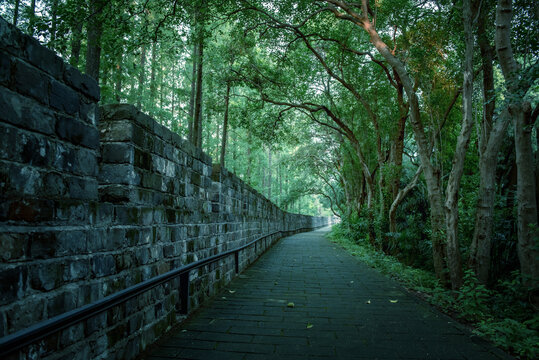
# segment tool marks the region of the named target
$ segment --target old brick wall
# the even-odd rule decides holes
[[[39,322],[92,302],[177,267],[238,247],[260,236],[279,230],[316,227],[327,223],[327,219],[291,214],[282,211],[231,173],[212,165],[211,158],[130,105],[108,105],[98,111],[99,89],[95,81],[65,63],[53,53],[0,18],[0,337],[17,332]],[[112,359],[133,358],[178,321],[180,281],[175,279],[123,304],[25,348],[16,358],[81,359],[97,358]],[[235,273],[232,257],[190,273],[190,304],[193,309],[230,280]],[[278,238],[274,236],[256,246],[240,254],[240,269],[244,268]]]

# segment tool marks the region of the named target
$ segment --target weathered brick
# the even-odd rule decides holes
[[[51,198],[64,198],[67,192],[67,187],[64,178],[60,173],[56,172],[49,172],[44,175],[43,180],[42,193],[44,197]]]
[[[132,191],[131,187],[123,185],[114,184],[108,185],[102,185],[102,183],[99,187],[99,197],[101,202],[108,202],[117,204],[126,203],[131,200]]]
[[[99,174],[99,178],[100,182],[111,184],[116,184],[139,185],[140,183],[140,176],[134,169],[132,165],[126,164],[101,164]]]
[[[50,262],[32,266],[30,272],[30,283],[32,288],[36,290],[47,291],[53,290],[63,284],[63,280],[64,266],[62,262]]]
[[[17,59],[14,63],[13,86],[16,91],[33,98],[46,105],[49,103],[48,89],[49,83],[49,78],[44,74],[35,68]]]
[[[66,68],[64,72],[64,79],[66,83],[75,89],[81,92],[93,100],[98,101],[100,98],[100,91],[97,82],[89,76],[81,73],[78,69],[66,64],[65,66]]]
[[[35,222],[50,221],[54,220],[55,209],[54,208],[54,202],[51,200],[27,199],[17,200],[3,201],[0,206],[0,220],[7,221],[7,220],[16,221]]]
[[[9,55],[5,54],[0,58],[0,85],[8,86],[10,80],[11,68],[11,58]]]
[[[90,274],[90,264],[89,259],[85,258],[77,259],[66,262],[63,277],[65,281],[73,281],[85,279],[88,279]]]
[[[125,143],[104,143],[101,147],[102,161],[106,163],[127,163],[132,164],[134,163],[135,149],[131,144]]]
[[[6,313],[8,326],[12,332],[26,328],[38,322],[43,319],[46,299],[42,297],[31,297],[23,302],[19,302],[8,309]]]
[[[16,27],[9,23],[0,16],[0,49],[3,49],[14,55],[19,56],[23,56],[22,52],[23,48],[24,40],[24,35]]]
[[[18,260],[24,257],[25,255],[28,243],[28,238],[25,234],[17,233],[10,233],[4,232],[0,234],[0,259],[4,262]]]
[[[34,100],[28,98],[0,86],[0,110],[0,120],[24,128],[40,132],[49,135],[54,133],[55,120],[53,112],[47,108],[42,106]]]
[[[95,277],[101,277],[111,275],[115,273],[116,271],[115,261],[113,256],[108,254],[93,256],[91,259],[91,268],[92,272]]]
[[[86,101],[86,99],[82,99],[80,105],[79,116],[81,120],[90,125],[97,127],[98,123],[99,116],[99,112],[98,107],[96,103],[92,101]]]
[[[99,146],[99,134],[96,128],[79,121],[73,118],[62,115],[58,115],[56,123],[56,132],[59,137],[68,141],[75,145],[81,145],[93,149],[97,149]]]
[[[98,184],[96,180],[91,178],[86,178],[70,177],[68,184],[68,190],[70,199],[93,200],[97,200],[98,196]]]
[[[21,266],[5,267],[0,272],[0,306],[12,303],[16,300],[20,299],[26,294],[28,271],[26,264]]]
[[[25,50],[28,61],[35,66],[45,72],[51,75],[56,78],[60,79],[62,76],[64,65],[62,59],[57,56],[53,51],[40,44],[37,40],[30,37],[26,37],[25,46]]]

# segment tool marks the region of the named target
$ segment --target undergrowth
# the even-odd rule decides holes
[[[368,265],[388,276],[397,280],[409,289],[421,293],[425,299],[443,311],[457,317],[463,322],[473,327],[475,333],[488,339],[501,348],[523,359],[536,359],[539,355],[539,314],[529,307],[525,297],[526,293],[521,284],[519,271],[512,272],[508,280],[500,281],[494,289],[489,289],[478,282],[472,271],[466,271],[462,288],[458,291],[453,291],[442,287],[432,272],[411,267],[403,264],[394,257],[384,254],[373,247],[368,241],[361,239],[352,240],[353,236],[344,228],[336,224],[330,234],[331,240]]]

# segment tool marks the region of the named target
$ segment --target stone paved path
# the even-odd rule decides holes
[[[283,239],[236,279],[220,294],[195,314],[172,336],[162,341],[145,360],[181,359],[356,359],[510,359],[510,357],[469,333],[449,318],[439,313],[426,304],[409,295],[397,284],[364,265],[325,238],[326,229],[299,234]],[[288,306],[293,301],[294,307]]]

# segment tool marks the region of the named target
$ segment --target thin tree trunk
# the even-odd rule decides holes
[[[202,127],[202,99],[203,93],[202,89],[203,71],[203,39],[202,34],[199,34],[197,49],[197,62],[196,91],[194,112],[193,138],[195,147],[201,147]]]
[[[72,29],[71,52],[69,61],[72,66],[77,67],[79,63],[80,59],[80,55],[82,35],[83,21],[81,20],[77,20]],[[76,10],[79,14],[81,11],[81,3],[77,1]]]
[[[230,86],[230,82],[227,81],[226,86],[225,103],[225,107],[223,125],[223,129],[221,145],[220,158],[220,164],[221,168],[225,168],[225,158],[227,141],[228,133],[228,124],[229,106]]]
[[[462,96],[463,102],[463,115],[460,133],[458,137],[451,169],[446,189],[446,195],[445,208],[446,214],[447,258],[452,287],[454,289],[459,289],[462,285],[463,277],[460,251],[458,237],[458,195],[464,167],[464,163],[472,129],[474,124],[473,119],[472,94],[473,96],[473,62],[474,36],[472,28],[473,22],[473,14],[471,4],[471,0],[463,0],[463,17],[465,40],[465,44],[463,92]]]
[[[197,67],[197,53],[198,53],[196,40],[193,46],[192,59],[192,66],[191,87],[190,98],[189,102],[188,125],[188,138],[191,143],[194,143],[193,131],[194,127],[194,106],[196,94],[196,89]]]
[[[17,26],[19,13],[20,1],[21,0],[16,0],[15,3],[13,18],[12,23],[15,26]]]
[[[121,102],[122,97],[121,95],[122,85],[122,81],[123,59],[123,51],[121,51],[118,56],[118,63],[115,70],[116,70],[115,75],[116,79],[115,84],[115,99],[118,103]]]
[[[272,187],[272,152],[270,147],[268,147],[268,176],[267,195],[268,199],[271,200],[271,196],[272,192],[271,193]]]
[[[251,149],[252,145],[251,142],[251,137],[252,137],[250,129],[248,127],[247,132],[247,164],[246,179],[248,184],[251,184],[251,174],[252,168]]]
[[[104,7],[103,0],[90,0],[90,16],[88,24],[87,39],[86,66],[85,71],[89,76],[93,78],[99,83],[101,49],[102,23],[101,17],[102,19],[101,13]]]
[[[157,52],[156,41],[153,41],[151,51],[152,52],[151,59],[151,63],[150,86],[150,95],[149,99],[150,109],[149,113],[151,117],[154,115],[155,103],[154,104],[156,92],[156,79],[157,55],[156,57]],[[174,90],[172,94],[173,96],[173,105],[174,103]],[[173,76],[175,75],[173,70]],[[173,86],[174,89],[174,83]]]
[[[399,190],[397,194],[390,207],[389,214],[389,224],[390,232],[395,233],[397,232],[396,217],[396,212],[398,207],[413,188],[416,186],[422,171],[421,167],[419,167],[414,176],[404,189]]]
[[[536,248],[535,241],[539,235],[538,226],[534,165],[531,137],[532,126],[531,121],[531,107],[529,102],[522,99],[530,86],[521,84],[518,77],[518,67],[513,54],[511,44],[511,34],[512,0],[498,0],[496,19],[496,48],[501,69],[506,83],[507,91],[511,95],[508,106],[508,112],[513,121],[517,170],[517,226],[518,238],[517,247],[524,284],[533,289],[537,289],[539,281],[539,252]]]
[[[57,25],[57,16],[58,0],[53,0],[51,6],[51,18],[50,39],[50,47],[55,48],[56,35]]]
[[[145,76],[146,51],[146,46],[147,45],[143,44],[141,49],[140,64],[139,74],[138,85],[138,90],[136,107],[140,110],[141,110],[142,100],[144,94]]]
[[[35,25],[36,15],[35,14],[36,0],[32,0],[31,2],[30,9],[30,15],[28,27],[28,32],[32,37],[34,34],[35,29]]]
[[[481,283],[487,284],[489,279],[492,226],[493,220],[496,186],[496,176],[497,158],[508,124],[508,116],[504,113],[499,117],[493,126],[493,119],[495,107],[495,100],[493,70],[493,49],[488,40],[485,27],[486,15],[486,6],[482,5],[478,22],[478,42],[480,47],[482,62],[483,84],[483,118],[481,122],[481,130],[479,138],[479,172],[480,184],[477,203],[475,227],[468,261],[469,266],[474,272]]]

